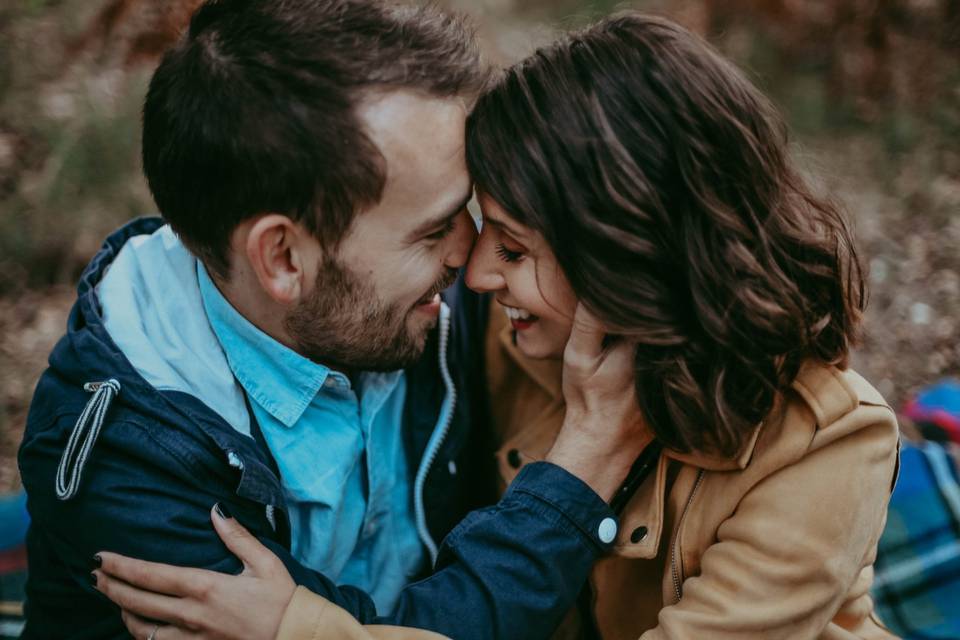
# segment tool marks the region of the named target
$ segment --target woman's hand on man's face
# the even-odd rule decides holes
[[[566,413],[563,427],[546,459],[563,467],[587,483],[605,500],[611,497],[627,475],[632,464],[642,450],[652,439],[644,424],[636,399],[634,381],[634,344],[619,339],[605,345],[606,333],[600,322],[581,305],[577,305],[572,332],[564,353],[563,378],[563,392],[566,402]]]
[[[121,608],[124,624],[137,640],[153,636],[158,640],[204,639],[233,640],[271,640],[275,637],[284,613],[296,587],[283,563],[233,518],[221,517],[215,509],[211,511],[214,527],[229,550],[241,560],[245,569],[237,576],[199,569],[185,568],[138,560],[107,552],[99,552],[100,568],[94,571],[95,587]]]

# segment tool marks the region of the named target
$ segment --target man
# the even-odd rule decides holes
[[[26,638],[100,638],[125,636],[118,610],[88,584],[95,551],[108,550],[146,559],[235,573],[240,566],[210,527],[209,508],[217,502],[283,559],[294,580],[342,607],[362,622],[380,620],[462,637],[545,636],[570,606],[593,560],[609,546],[616,526],[606,502],[636,454],[618,443],[609,417],[568,409],[572,425],[550,458],[581,477],[546,462],[528,468],[498,505],[460,524],[438,555],[438,544],[468,510],[488,502],[482,367],[483,302],[457,286],[439,299],[466,261],[475,233],[465,207],[471,191],[462,149],[466,108],[485,80],[474,41],[462,21],[433,10],[398,8],[361,0],[210,1],[196,13],[183,40],[166,55],[152,80],[144,108],[143,155],[145,173],[163,218],[134,221],[109,237],[80,280],[78,301],[35,394],[19,458],[31,514]],[[403,586],[428,574],[435,561],[443,570],[405,590]]]

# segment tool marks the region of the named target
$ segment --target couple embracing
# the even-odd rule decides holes
[[[773,108],[739,71],[691,33],[666,20],[625,12],[568,35],[494,77],[484,68],[469,24],[442,11],[360,0],[210,0],[153,75],[144,106],[143,168],[162,217],[133,221],[110,236],[80,279],[78,300],[34,396],[19,459],[31,516],[26,638],[456,638],[885,638],[869,595],[874,557],[896,471],[897,429],[894,414],[876,391],[846,365],[865,303],[864,283],[850,231],[835,206],[812,191],[790,161],[785,128]],[[474,192],[483,214],[479,232],[466,207]]]

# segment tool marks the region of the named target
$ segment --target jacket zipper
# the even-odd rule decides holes
[[[694,486],[683,510],[677,530],[677,536],[674,542],[671,554],[671,569],[677,603],[681,598],[681,578],[677,559],[679,551],[679,542],[683,524],[688,510],[698,490],[704,475],[704,470],[700,469]]]
[[[457,392],[447,366],[447,348],[450,326],[450,308],[442,302],[440,312],[439,337],[439,365],[446,392],[436,427],[430,438],[415,479],[414,495],[415,503],[415,514],[418,532],[421,540],[430,553],[431,567],[435,565],[438,553],[438,548],[429,531],[426,520],[423,495],[426,478],[449,432],[456,404]]]

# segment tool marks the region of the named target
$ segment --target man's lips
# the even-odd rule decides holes
[[[438,283],[426,294],[417,301],[414,306],[416,307],[433,304],[439,301],[438,298],[441,292],[453,285],[456,281],[457,277],[457,273],[455,271],[449,273],[445,279]]]
[[[418,303],[414,310],[425,313],[431,316],[439,316],[441,305],[441,297],[439,293],[435,293],[433,297],[425,302]]]
[[[439,293],[434,293],[419,300],[418,301],[415,306],[420,307],[435,304],[439,304],[441,299]]]

